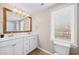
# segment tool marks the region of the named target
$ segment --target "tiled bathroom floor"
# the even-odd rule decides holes
[[[39,49],[35,49],[35,50],[28,54],[29,55],[49,55],[49,54],[44,52]]]

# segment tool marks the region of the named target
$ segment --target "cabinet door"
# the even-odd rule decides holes
[[[20,37],[19,39],[17,39],[9,41],[1,42],[0,45],[0,55],[22,55],[23,53],[23,41]]]
[[[7,45],[0,47],[0,55],[13,55],[13,45],[11,45],[5,46]]]
[[[14,55],[23,55],[23,42],[22,38],[20,39],[16,39],[15,42],[13,49],[14,51]]]
[[[30,40],[30,50],[31,52],[34,48],[33,49],[34,44],[34,41],[32,37]]]
[[[38,43],[37,39],[37,35],[35,35],[33,39],[34,41],[33,49],[34,47],[34,49],[37,48],[37,41]]]
[[[30,38],[30,51],[35,50],[33,49],[37,48],[37,36],[33,36],[31,37]]]
[[[29,39],[28,38],[24,38],[24,54],[28,54],[29,52]]]

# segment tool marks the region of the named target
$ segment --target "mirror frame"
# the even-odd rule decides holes
[[[25,32],[32,32],[32,17],[30,16],[27,17],[30,19],[30,30],[22,31],[7,31],[7,24],[6,26],[7,22],[7,11],[10,12],[11,12],[13,11],[7,8],[3,7],[3,33],[12,33]]]

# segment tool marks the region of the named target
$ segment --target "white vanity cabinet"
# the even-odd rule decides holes
[[[6,45],[5,43],[5,45],[0,47],[0,55],[13,55],[13,44]]]
[[[9,42],[2,42],[4,43],[0,43],[0,55],[13,55],[13,45],[15,44],[9,44]],[[1,47],[1,45],[2,45],[2,46]]]
[[[9,41],[0,42],[0,55],[22,55],[23,53],[23,43],[22,39],[18,38],[18,39],[9,40]]]
[[[28,35],[27,37],[27,35],[15,37],[10,38],[9,36],[6,40],[5,38],[1,39],[3,40],[2,42],[0,38],[0,55],[26,55],[32,51],[36,48],[37,48],[37,34],[33,34],[35,35]]]

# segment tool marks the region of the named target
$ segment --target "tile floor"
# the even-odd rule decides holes
[[[44,53],[46,52],[39,50],[41,49],[36,48],[35,50],[28,54],[29,55],[50,55],[48,53]]]

